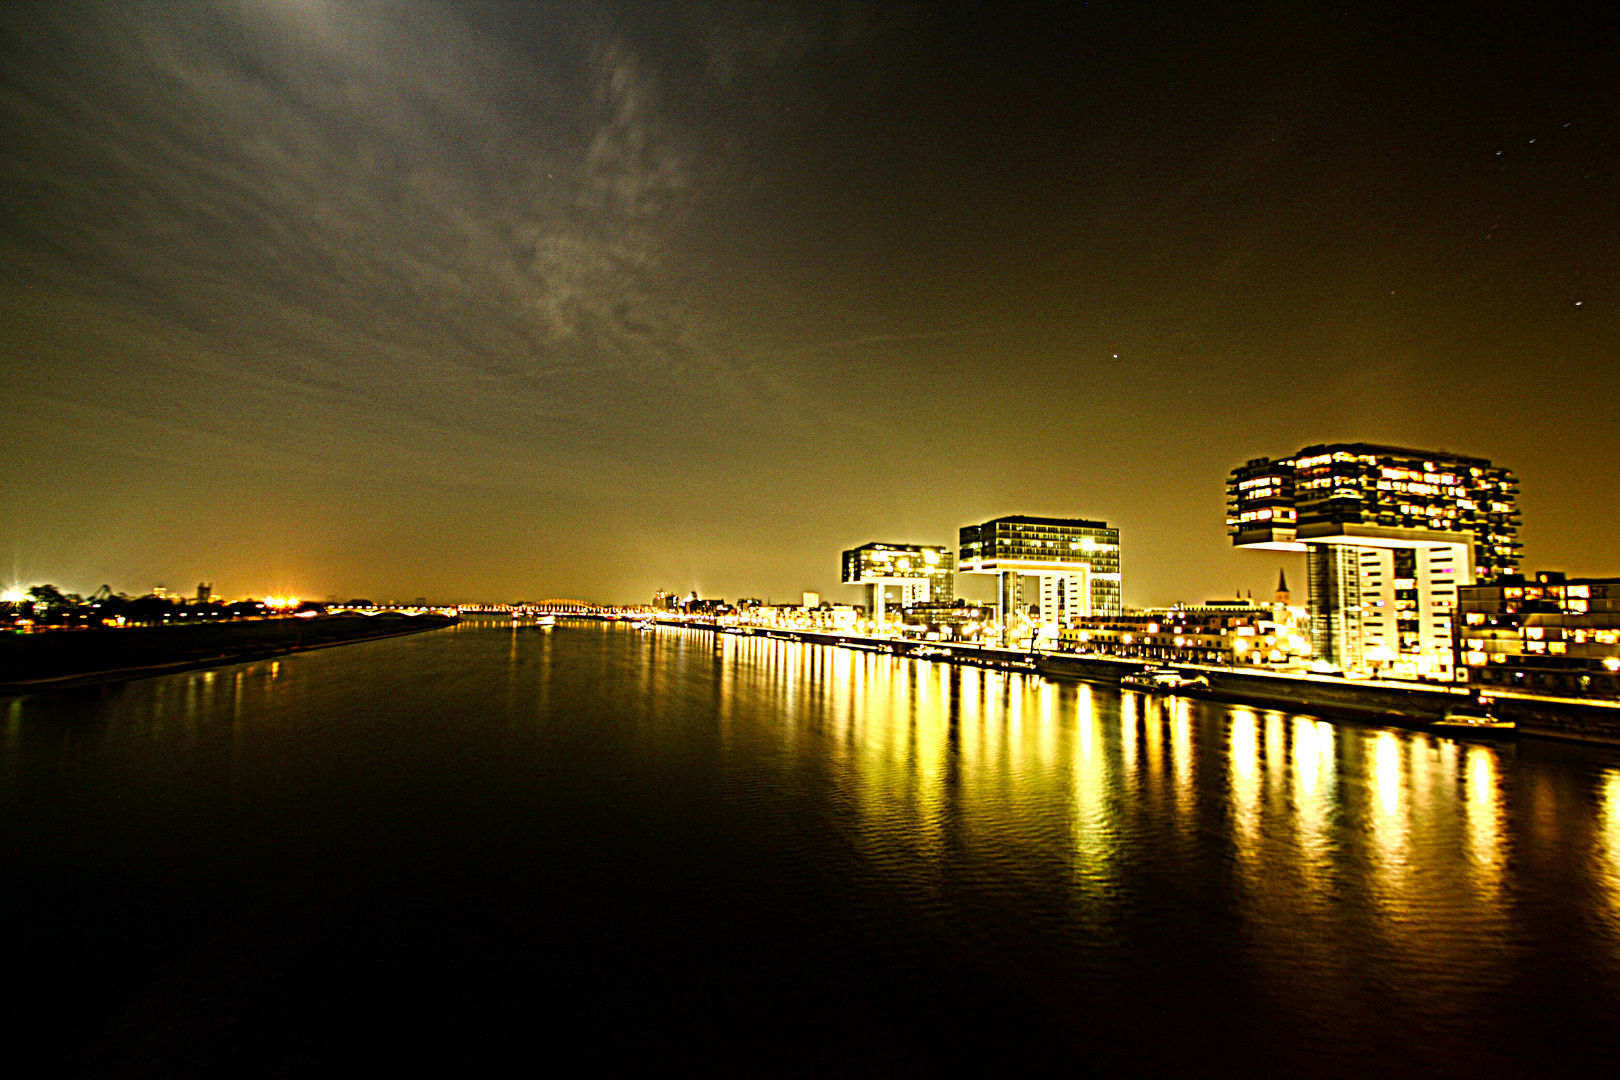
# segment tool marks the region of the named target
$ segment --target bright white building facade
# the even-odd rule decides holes
[[[997,579],[997,608],[1000,633],[1005,644],[1027,636],[1055,647],[1060,628],[1073,617],[1118,614],[1122,609],[1119,530],[1100,521],[1012,516],[961,528],[958,566],[963,573],[994,575]],[[1038,615],[1029,617],[1022,602],[1022,577],[1035,575],[1040,583]]]
[[[1480,458],[1367,444],[1334,444],[1308,447],[1288,459],[1255,459],[1233,471],[1229,484],[1228,523],[1234,546],[1306,552],[1313,652],[1321,663],[1334,669],[1451,680],[1457,676],[1453,629],[1459,588],[1513,573],[1518,562],[1516,483],[1511,473]]]

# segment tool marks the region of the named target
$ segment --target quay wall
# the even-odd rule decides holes
[[[1386,723],[1416,722],[1422,725],[1443,719],[1447,711],[1471,700],[1469,692],[1441,687],[1401,687],[1322,677],[1291,677],[1274,673],[1185,665],[1172,665],[1177,669],[1206,676],[1211,686],[1196,695],[1227,703]],[[1037,670],[1044,675],[1119,686],[1120,677],[1143,668],[1143,662],[1049,654],[1037,661]]]
[[[1572,699],[1540,698],[1527,695],[1513,695],[1494,691],[1493,713],[1501,718],[1515,721],[1519,734],[1586,742],[1620,744],[1620,702]]]

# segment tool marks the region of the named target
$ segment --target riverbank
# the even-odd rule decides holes
[[[1264,709],[1305,712],[1331,719],[1397,726],[1449,737],[1497,737],[1523,735],[1589,743],[1620,744],[1620,702],[1554,697],[1490,688],[1490,709],[1497,718],[1514,723],[1513,731],[1488,730],[1472,733],[1444,723],[1450,711],[1476,702],[1474,687],[1346,679],[1304,673],[1174,664],[1176,670],[1204,677],[1210,685],[1182,690],[1177,694]],[[1151,665],[1139,660],[1065,653],[1031,652],[947,643],[875,638],[829,632],[794,631],[753,627],[722,628],[660,619],[664,625],[687,626],[735,634],[822,644],[1011,671],[1018,671],[1118,688],[1123,677]]]
[[[0,636],[0,696],[13,696],[53,689],[156,676],[190,669],[253,660],[351,643],[439,629],[458,621],[451,616],[386,612],[369,616],[350,613],[326,616],[258,619],[177,626],[109,628]]]

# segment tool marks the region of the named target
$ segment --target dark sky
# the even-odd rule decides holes
[[[1272,586],[1279,559],[1227,547],[1223,480],[1234,463],[1335,439],[1445,448],[1496,459],[1521,475],[1527,567],[1620,575],[1620,318],[1620,35],[1615,22],[1529,7],[1279,4],[520,4],[279,0],[7,4],[0,41],[0,350],[3,575],[76,589],[216,586],[222,593],[641,600],[657,588],[784,598],[811,587],[838,598],[838,551],[871,540],[954,543],[958,525],[1011,513],[1105,518],[1122,529],[1127,603],[1157,604]]]

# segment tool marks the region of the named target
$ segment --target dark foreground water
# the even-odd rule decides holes
[[[107,1076],[374,1074],[380,1070],[959,1074],[969,1070],[1278,1075],[1611,1075],[1620,1056],[1620,752],[1543,743],[1500,747],[1133,694],[789,643],[580,623],[547,630],[487,624],[100,689],[0,701],[0,854],[8,1058]]]

